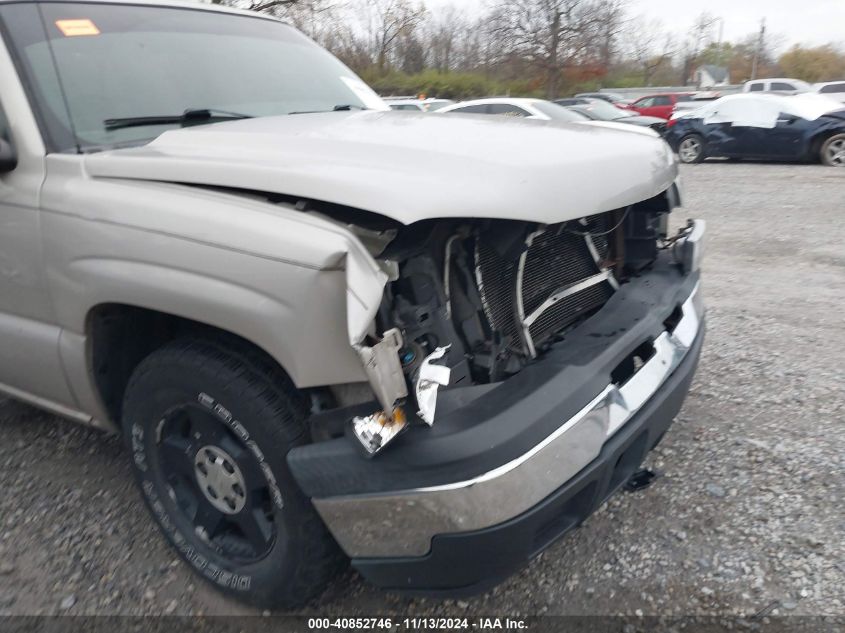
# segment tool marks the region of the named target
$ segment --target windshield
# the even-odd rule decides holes
[[[624,111],[617,107],[605,101],[599,100],[595,100],[587,105],[583,105],[582,108],[589,111],[591,115],[600,120],[612,121],[635,116],[635,113],[628,111]]]
[[[530,104],[543,114],[549,117],[551,120],[569,122],[576,122],[588,120],[588,117],[564,107],[554,103],[546,101],[535,101]]]
[[[10,29],[46,123],[60,132],[51,136],[73,141],[60,149],[105,147],[148,141],[164,131],[185,124],[177,118],[190,110],[207,110],[253,117],[346,109],[386,108],[382,101],[346,66],[294,29],[274,20],[191,9],[99,4],[47,3],[40,5],[48,40],[43,31]],[[176,121],[157,121],[129,127],[107,127],[106,120],[153,117],[176,117]]]

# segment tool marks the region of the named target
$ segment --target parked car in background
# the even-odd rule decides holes
[[[671,116],[673,110],[677,103],[687,101],[693,101],[693,93],[666,93],[642,97],[633,102],[629,107],[632,110],[637,112],[642,115],[657,117],[668,120]]]
[[[616,93],[600,92],[588,92],[586,93],[579,93],[575,95],[575,98],[595,98],[600,99],[617,106],[618,107],[626,107],[632,103],[632,100]]]
[[[438,113],[486,114],[551,121],[578,122],[589,121],[588,117],[546,100],[519,98],[490,98],[458,103],[439,110]]]
[[[723,96],[721,92],[709,91],[694,94],[691,100],[677,101],[673,108],[671,118],[678,114],[693,110],[701,107],[709,102],[715,101]]]
[[[569,105],[565,104],[573,99],[564,99],[553,102],[583,115],[591,120],[602,121],[611,121],[630,124],[645,127],[649,127],[662,134],[666,126],[667,121],[661,118],[641,115],[629,110],[624,110],[610,104],[609,102],[597,99],[582,99],[583,103]]]
[[[845,106],[824,96],[809,94],[795,96],[738,94],[724,97],[701,108],[674,118],[669,122],[665,138],[683,163],[697,163],[709,157],[718,157],[794,161],[820,161],[827,165],[845,167]]]
[[[453,100],[431,98],[425,99],[402,97],[389,97],[383,99],[392,110],[401,111],[432,112],[455,103]]]
[[[588,105],[597,99],[586,97],[573,97],[569,98],[556,99],[553,102],[564,107],[580,105]],[[609,102],[603,100],[599,100],[601,101],[609,104]]]
[[[814,91],[819,94],[823,95],[841,102],[845,103],[845,81],[832,82],[818,83],[813,86]]]
[[[785,95],[791,95],[812,92],[814,88],[809,84],[801,80],[790,78],[768,78],[758,80],[748,81],[743,86],[743,92],[762,92],[777,93]]]

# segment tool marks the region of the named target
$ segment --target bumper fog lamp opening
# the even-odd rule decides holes
[[[397,407],[390,416],[381,411],[365,417],[357,417],[352,420],[351,427],[353,434],[369,457],[377,455],[408,428],[408,421],[403,409]]]

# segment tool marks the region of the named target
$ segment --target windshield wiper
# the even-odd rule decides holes
[[[358,110],[365,111],[371,109],[366,107],[357,105],[349,104],[341,104],[333,107],[332,110],[324,110],[302,111],[290,112],[291,115],[308,114],[331,112],[336,112]]]
[[[189,109],[180,115],[146,116],[106,119],[103,123],[107,131],[135,127],[178,124],[184,127],[194,125],[231,120],[237,120],[255,118],[251,115],[210,108],[205,109]]]

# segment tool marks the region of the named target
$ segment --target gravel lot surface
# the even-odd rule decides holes
[[[416,600],[378,592],[347,571],[307,613],[331,614],[647,614],[750,614],[768,607],[778,613],[845,615],[845,316],[845,171],[820,166],[712,163],[684,168],[687,205],[675,218],[702,217],[709,222],[710,242],[706,272],[710,335],[691,397],[664,443],[649,460],[666,475],[644,492],[617,495],[581,528],[549,549],[531,566],[488,595],[465,601]],[[163,542],[131,482],[127,453],[119,442],[9,400],[0,400],[0,614],[243,614],[251,611],[224,599],[192,575]]]

